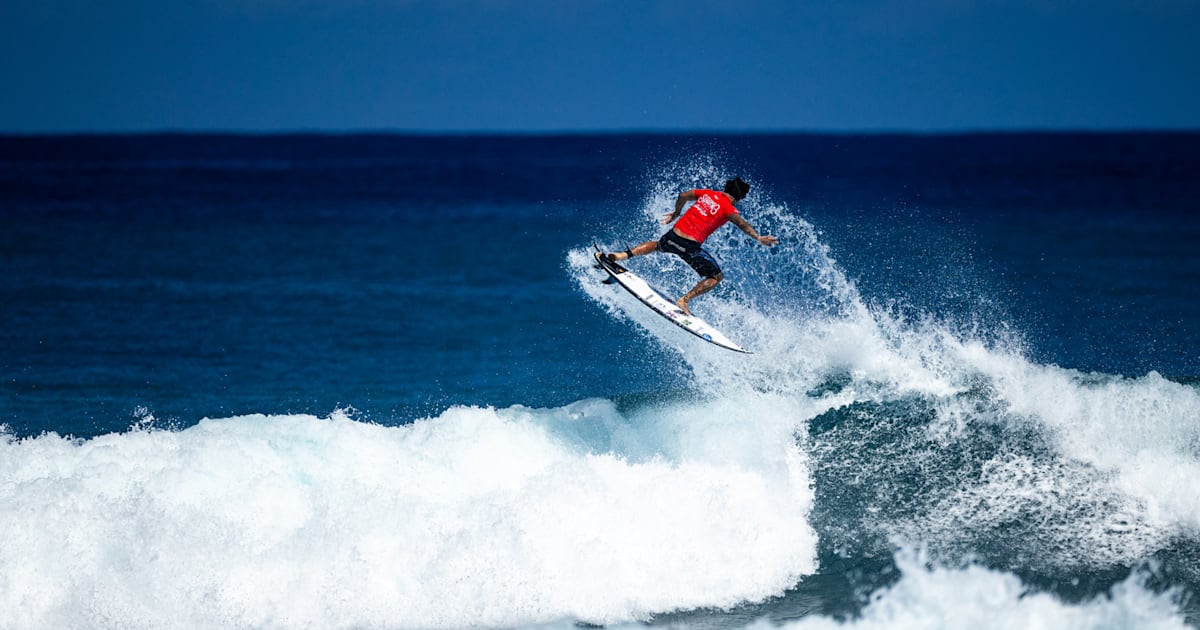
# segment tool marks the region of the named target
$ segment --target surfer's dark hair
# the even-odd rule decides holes
[[[750,190],[750,185],[744,181],[740,177],[734,178],[736,179],[727,180],[724,187],[724,191],[736,200],[740,200],[746,196]]]

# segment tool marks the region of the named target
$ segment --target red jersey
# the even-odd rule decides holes
[[[699,196],[692,206],[688,209],[674,226],[676,230],[690,238],[701,243],[706,239],[717,229],[726,223],[730,216],[738,212],[727,195],[711,190],[698,189],[693,191]]]

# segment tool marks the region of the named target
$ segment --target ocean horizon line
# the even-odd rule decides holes
[[[32,131],[0,130],[0,139],[102,137],[382,137],[457,138],[475,137],[496,138],[612,137],[623,136],[660,137],[754,137],[777,136],[834,137],[959,137],[982,136],[1113,136],[1200,135],[1200,127],[1138,127],[1116,128],[1072,127],[1013,127],[946,129],[865,128],[861,129],[806,129],[802,128],[724,129],[689,128],[669,129],[646,128],[608,129],[520,129],[434,130],[370,128],[226,129],[169,128],[113,130],[76,130]]]

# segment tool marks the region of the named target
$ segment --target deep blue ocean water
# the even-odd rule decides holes
[[[0,530],[0,627],[505,627],[576,623],[741,627],[758,621],[812,627],[1028,627],[1175,627],[1198,624],[1193,596],[1200,584],[1200,133],[1017,133],[945,135],[582,135],[578,136],[180,135],[0,137]],[[768,250],[728,226],[708,241],[728,280],[693,308],[756,353],[745,357],[707,346],[649,314],[588,264],[593,242],[611,251],[657,237],[676,193],[737,175],[754,185],[741,213],[782,244]],[[629,265],[671,294],[684,292],[696,279],[680,261],[656,254]]]

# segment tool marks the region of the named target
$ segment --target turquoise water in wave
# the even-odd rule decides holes
[[[1200,138],[1195,134],[1011,134],[934,136],[109,136],[0,138],[0,531],[0,627],[515,627],[587,624],[738,628],[762,623],[800,627],[1180,627],[1200,625],[1192,598],[1200,579]],[[703,344],[649,313],[590,266],[591,243],[615,250],[662,234],[658,220],[682,188],[712,187],[736,174],[755,186],[741,212],[782,245],[763,249],[730,226],[708,241],[728,280],[694,309],[756,354],[743,356]],[[693,273],[673,257],[649,256],[630,266],[672,295],[694,283]]]

